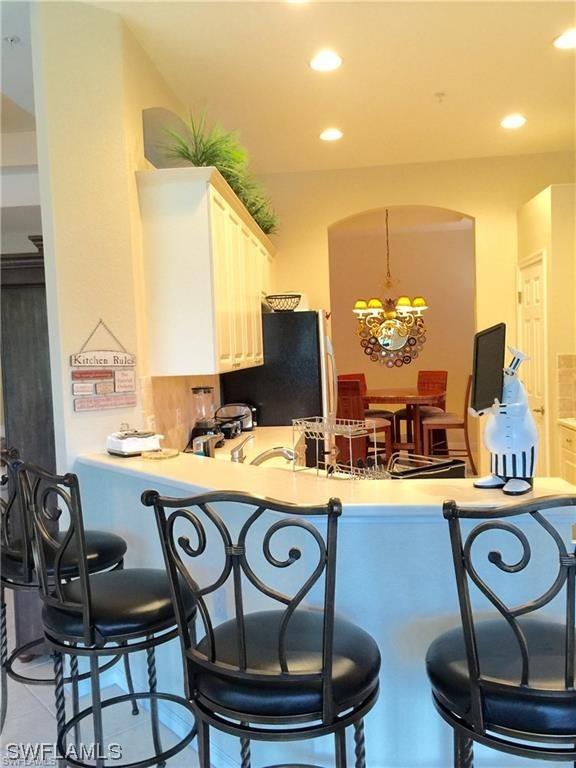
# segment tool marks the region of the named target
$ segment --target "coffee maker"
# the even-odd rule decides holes
[[[224,436],[219,424],[215,418],[214,393],[214,388],[209,386],[191,387],[194,411],[196,417],[185,452],[191,452],[194,438],[204,435],[219,435],[221,439],[218,440],[215,447],[221,447],[224,443]]]

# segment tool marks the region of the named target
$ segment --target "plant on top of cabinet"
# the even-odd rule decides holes
[[[240,199],[256,222],[266,234],[276,232],[277,217],[261,187],[251,176],[248,170],[248,158],[246,150],[241,146],[235,132],[225,132],[218,124],[209,128],[206,123],[206,116],[202,115],[196,122],[191,114],[187,124],[187,135],[183,135],[174,129],[166,128],[166,133],[172,138],[174,143],[166,146],[167,157],[182,159],[197,167],[213,166],[217,168]]]

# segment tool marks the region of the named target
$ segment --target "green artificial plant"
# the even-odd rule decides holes
[[[167,157],[184,159],[194,166],[212,166],[216,167],[243,203],[260,228],[268,235],[276,230],[277,219],[269,201],[261,187],[250,175],[248,168],[248,159],[246,151],[240,144],[235,132],[227,132],[217,125],[208,128],[204,114],[196,121],[191,114],[187,123],[187,135],[183,135],[174,129],[165,129],[173,142],[166,147]]]

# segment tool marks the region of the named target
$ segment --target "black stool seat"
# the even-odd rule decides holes
[[[115,534],[96,530],[89,530],[85,532],[86,551],[86,561],[90,572],[99,572],[115,566],[122,560],[127,550],[127,543],[123,538]],[[15,580],[24,576],[22,558],[18,553],[24,549],[16,543],[12,551],[2,552],[2,573],[4,578]],[[60,571],[62,577],[68,577],[72,578],[78,575],[78,550],[73,540],[63,553]],[[48,573],[53,576],[53,550],[46,545],[44,547],[46,556]],[[59,541],[63,541],[64,534],[57,534],[55,538]]]
[[[320,711],[322,706],[322,693],[320,681],[299,681],[296,674],[283,682],[279,665],[278,642],[280,621],[285,616],[285,611],[265,611],[244,615],[248,670],[256,673],[272,675],[270,682],[251,680],[248,675],[239,679],[200,670],[196,678],[198,693],[220,707],[256,716],[289,716],[302,715]],[[336,617],[334,627],[333,688],[335,705],[339,712],[364,700],[377,688],[381,654],[373,638],[356,625]],[[320,673],[322,665],[322,642],[323,612],[310,610],[299,610],[290,618],[286,635],[287,664],[290,673]],[[214,628],[216,661],[222,663],[238,666],[238,643],[236,623],[233,619]],[[207,642],[204,638],[197,648],[202,652],[207,653]]]
[[[576,734],[576,692],[565,688],[565,625],[538,620],[519,620],[518,623],[524,633],[528,647],[530,680],[530,688],[520,688],[521,662],[518,643],[508,624],[503,619],[476,623],[475,627],[480,667],[483,678],[488,678],[496,684],[483,683],[485,717],[487,724],[530,733],[545,733],[554,736],[565,736]],[[430,645],[426,660],[427,670],[435,695],[444,706],[464,719],[470,716],[470,685],[463,632],[458,628],[440,636]],[[496,685],[511,686],[501,688]]]
[[[130,569],[97,574],[90,577],[91,608],[93,624],[100,635],[108,641],[118,637],[156,633],[175,625],[176,620],[173,608],[169,581],[165,571],[152,569]],[[43,609],[43,621],[47,634],[72,638],[81,638],[83,634],[83,615],[45,605]],[[62,593],[65,600],[77,602],[81,599],[82,593],[80,580],[62,585]],[[186,613],[192,615],[194,611],[194,600],[189,591],[183,587],[182,591]]]

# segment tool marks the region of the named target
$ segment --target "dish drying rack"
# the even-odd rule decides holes
[[[359,420],[337,419],[325,417],[311,417],[293,420],[293,445],[295,456],[293,467],[294,471],[315,469],[317,473],[337,479],[370,479],[465,478],[465,464],[462,460],[445,457],[435,457],[412,454],[404,451],[394,453],[387,463],[383,450],[377,448],[376,423],[371,420]],[[374,449],[369,454],[369,465],[357,466],[353,461],[355,441],[368,438]],[[342,452],[350,457],[347,461],[339,461]],[[344,446],[348,450],[341,451],[343,438],[346,442]],[[336,438],[340,438],[340,448]]]
[[[389,477],[383,452],[377,448],[377,424],[371,420],[358,420],[323,417],[310,417],[293,420],[293,446],[296,458],[294,464],[295,471],[313,468],[333,478],[382,479]],[[370,452],[370,466],[355,466],[353,459],[360,441],[367,439],[374,449]],[[341,461],[342,453],[348,454],[349,459]]]

